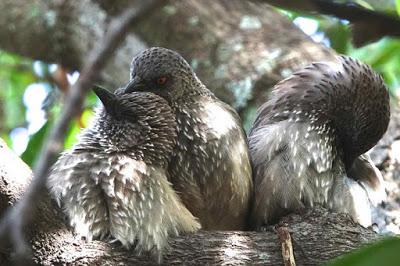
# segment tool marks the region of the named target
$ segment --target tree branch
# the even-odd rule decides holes
[[[67,97],[63,110],[59,119],[52,130],[46,143],[40,154],[38,162],[34,170],[34,182],[33,182],[20,202],[5,215],[0,223],[0,242],[4,249],[4,244],[10,242],[15,250],[16,259],[25,261],[29,254],[29,249],[23,237],[23,229],[33,218],[38,203],[45,189],[46,179],[50,168],[54,160],[61,151],[67,130],[70,122],[77,114],[81,108],[87,93],[96,79],[98,74],[104,67],[108,59],[123,39],[128,30],[129,26],[140,21],[155,9],[161,6],[163,2],[162,0],[148,1],[138,9],[130,8],[119,17],[112,22],[104,39],[94,51],[89,56],[84,66],[79,79],[70,91]]]

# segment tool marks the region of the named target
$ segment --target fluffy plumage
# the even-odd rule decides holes
[[[376,201],[382,200],[383,190],[381,183],[382,178],[379,172],[364,153],[374,146],[387,129],[390,115],[388,92],[380,76],[368,66],[356,60],[346,57],[339,57],[336,62],[315,63],[295,73],[275,86],[268,102],[261,106],[249,137],[250,152],[254,169],[255,197],[252,215],[252,224],[255,228],[277,221],[281,216],[294,211],[300,211],[315,204],[320,204],[334,211],[349,213],[361,224],[367,225],[371,224],[370,206],[372,194],[377,194]]]
[[[78,141],[71,150],[63,153],[53,168],[48,183],[52,193],[63,206],[70,219],[72,225],[78,233],[90,239],[93,237],[100,238],[111,235],[128,247],[134,245],[138,251],[152,251],[159,255],[167,243],[168,236],[175,236],[182,232],[191,232],[200,228],[199,223],[182,203],[169,181],[168,166],[177,137],[175,116],[168,104],[163,98],[148,92],[134,92],[123,94],[121,88],[115,95],[99,88],[95,90],[105,106],[98,109],[93,124],[83,130]]]
[[[237,113],[230,107],[218,99],[203,85],[189,65],[178,53],[164,48],[154,47],[144,51],[134,58],[131,69],[131,81],[133,85],[126,91],[147,91],[152,92],[166,99],[171,107],[175,116],[177,124],[177,141],[168,170],[170,180],[182,199],[187,208],[199,219],[204,229],[223,230],[240,230],[246,228],[250,201],[252,193],[252,178],[247,141]]]

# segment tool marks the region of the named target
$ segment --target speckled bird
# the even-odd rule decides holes
[[[371,203],[375,204],[381,201],[385,195],[381,174],[365,153],[377,143],[387,129],[390,116],[388,91],[380,76],[367,65],[348,57],[338,57],[336,62],[328,62],[314,63],[295,73],[275,86],[268,101],[259,108],[256,119],[249,135],[249,145],[254,174],[255,197],[251,216],[253,227],[257,229],[265,225],[277,222],[280,217],[291,212],[300,212],[317,204],[324,206],[335,212],[349,213],[356,221],[365,226],[371,225]]]
[[[241,230],[246,228],[248,217],[250,200],[252,195],[252,177],[246,137],[241,125],[240,119],[234,109],[221,101],[201,82],[187,62],[176,52],[161,47],[153,47],[142,52],[133,59],[131,66],[131,82],[135,84],[126,90],[126,94],[132,91],[146,91],[154,93],[164,98],[172,108],[177,124],[177,144],[174,148],[172,158],[168,170],[169,176],[175,190],[177,190],[185,205],[200,221],[203,229],[210,230]]]
[[[120,89],[114,94],[97,87],[95,92],[104,105],[97,110],[93,123],[81,133],[78,141],[72,149],[63,153],[53,168],[48,183],[50,190],[65,210],[75,231],[86,239],[112,237],[118,240],[126,247],[134,247],[138,251],[150,251],[160,256],[167,245],[168,237],[177,235],[182,232],[192,232],[200,229],[200,224],[184,205],[168,180],[168,166],[177,138],[175,116],[168,104],[163,98],[148,92],[140,92],[120,93],[130,87],[129,83],[126,88]]]

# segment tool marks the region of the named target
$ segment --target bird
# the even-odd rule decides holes
[[[129,82],[125,87],[116,90],[115,94],[99,87],[93,88],[103,105],[96,110],[92,124],[83,130],[78,140],[71,149],[63,153],[53,167],[47,183],[51,193],[65,211],[77,234],[89,240],[96,238],[118,240],[124,247],[133,249],[138,252],[147,251],[154,255],[160,261],[164,250],[168,247],[169,236],[176,236],[182,233],[194,232],[200,229],[200,223],[183,204],[180,198],[168,180],[168,166],[177,137],[175,117],[167,102],[162,98],[150,92],[142,92],[120,93],[130,86]]]
[[[248,219],[253,189],[251,169],[247,138],[238,115],[234,109],[219,99],[203,84],[189,64],[178,52],[162,47],[151,47],[137,54],[132,60],[130,74],[133,85],[127,89],[126,93],[133,91],[145,91],[154,93],[165,99],[171,107],[177,123],[177,141],[168,170],[170,181],[185,205],[194,216],[198,218],[203,230],[245,230],[248,225]]]
[[[328,62],[319,62],[313,63],[299,70],[275,85],[267,101],[258,109],[256,117],[249,134],[249,147],[254,176],[254,196],[250,220],[251,228],[259,230],[277,222],[284,216],[291,213],[301,213],[318,205],[324,207],[333,212],[346,213],[351,216],[353,220],[366,227],[371,225],[371,206],[384,200],[385,193],[382,175],[374,165],[366,152],[374,146],[386,131],[390,117],[389,95],[388,90],[381,77],[370,66],[350,57],[338,56],[335,60]]]

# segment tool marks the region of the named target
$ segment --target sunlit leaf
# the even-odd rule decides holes
[[[75,142],[76,144],[77,139],[77,135],[81,132],[82,127],[87,127],[93,115],[93,112],[91,108],[89,108],[84,110],[79,119],[75,119],[72,124],[67,134],[67,136],[64,144],[64,148],[67,149],[72,147]]]
[[[375,266],[379,265],[390,266],[398,266],[400,261],[400,238],[388,238],[381,241],[364,247],[349,254],[340,257],[331,263],[327,264],[330,266]]]
[[[3,134],[10,132],[13,128],[25,125],[25,108],[22,101],[22,97],[27,86],[37,80],[37,78],[33,73],[30,60],[22,58],[21,57],[0,51],[0,81],[1,87],[0,94],[2,106],[2,110],[4,117],[1,117]]]
[[[328,20],[325,20],[320,23],[320,30],[323,31],[330,41],[331,47],[339,53],[342,54],[346,54],[348,50],[350,37],[350,31],[348,27],[348,25],[344,25],[340,20],[332,19]]]
[[[12,145],[12,141],[10,137],[8,136],[10,135],[5,134],[1,134],[0,137],[3,141],[4,140],[8,147],[11,147]]]
[[[399,17],[400,15],[400,0],[396,0],[396,10]]]
[[[37,158],[38,155],[43,145],[44,141],[46,141],[46,137],[50,127],[50,122],[46,122],[41,129],[31,136],[26,149],[24,153],[22,153],[21,157],[23,161],[24,161],[30,166],[32,166]]]

